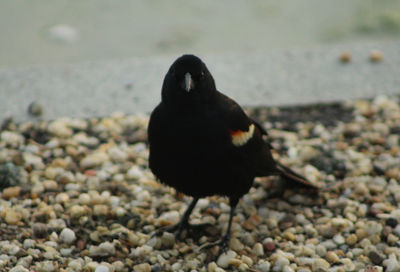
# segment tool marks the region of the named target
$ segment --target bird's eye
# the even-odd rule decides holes
[[[202,71],[200,74],[200,79],[203,79],[205,75],[206,74]]]

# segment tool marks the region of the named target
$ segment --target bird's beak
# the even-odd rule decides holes
[[[185,76],[184,88],[188,93],[192,88],[193,90],[194,84],[194,82],[193,81],[190,73],[186,73]]]

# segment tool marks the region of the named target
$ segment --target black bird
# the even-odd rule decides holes
[[[275,175],[280,175],[286,179],[312,187],[306,179],[274,160],[271,154],[269,143],[264,140],[262,136],[267,134],[265,130],[253,120],[248,117],[237,103],[217,90],[213,77],[201,59],[193,55],[183,55],[174,62],[165,76],[162,88],[162,101],[153,111],[150,118],[148,129],[148,136],[150,152],[149,157],[149,166],[154,174],[160,181],[193,198],[179,223],[169,228],[168,231],[177,231],[178,238],[183,229],[189,227],[188,219],[199,198],[215,195],[228,196],[231,209],[227,232],[218,243],[223,248],[228,245],[232,221],[237,203],[242,196],[248,192],[252,185],[255,177]]]

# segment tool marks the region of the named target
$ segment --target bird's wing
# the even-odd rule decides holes
[[[262,136],[267,134],[265,130],[257,123],[247,116],[243,110],[235,101],[221,93],[217,93],[219,94],[219,103],[218,108],[222,110],[222,115],[227,125],[228,131],[231,137],[233,145],[239,147],[245,145],[252,139],[262,140]]]

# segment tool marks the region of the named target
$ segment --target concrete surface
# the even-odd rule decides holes
[[[237,100],[240,104],[249,106],[264,105],[287,105],[326,102],[375,96],[379,94],[400,94],[400,40],[375,43],[359,43],[291,50],[276,50],[264,52],[232,53],[200,56],[205,62],[214,76],[218,89]],[[0,70],[0,119],[13,116],[16,121],[32,120],[27,111],[28,106],[33,100],[44,106],[44,112],[40,119],[54,119],[62,116],[77,117],[105,116],[117,111],[126,113],[149,112],[160,101],[160,91],[163,78],[170,65],[178,55],[168,57],[142,58],[106,61]],[[380,50],[384,55],[383,62],[372,63],[368,60],[371,49]],[[345,65],[339,61],[339,56],[344,51],[349,51],[353,59]]]

